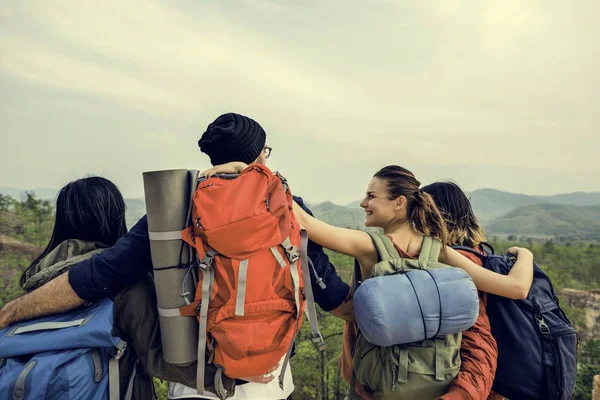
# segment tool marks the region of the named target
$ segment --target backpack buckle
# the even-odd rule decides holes
[[[115,353],[113,357],[115,360],[119,360],[123,355],[127,346],[126,342],[121,341],[117,344]]]
[[[206,270],[211,267],[213,260],[214,256],[207,256],[201,260],[199,260],[197,261],[199,269]]]
[[[550,330],[543,317],[539,316],[536,316],[534,317],[542,334],[550,334]]]
[[[212,249],[208,249],[210,250],[205,254],[205,257],[201,260],[197,260],[198,267],[203,270],[207,270],[207,269],[211,268],[213,261],[214,258],[217,254],[217,252]]]
[[[296,246],[292,246],[289,248],[285,248],[285,251],[290,263],[294,263],[298,260],[300,256],[298,248]]]
[[[327,347],[327,345],[321,333],[317,332],[318,333],[312,333],[310,334],[311,340],[317,347],[320,352],[325,351]]]

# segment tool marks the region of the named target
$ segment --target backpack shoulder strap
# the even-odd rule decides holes
[[[437,262],[441,248],[441,241],[437,239],[430,236],[424,236],[418,260],[419,264],[422,268],[427,268],[430,262]]]
[[[119,378],[120,380],[119,367],[119,361],[121,357],[124,353],[127,343],[123,341],[119,341],[116,348],[113,356],[109,359],[108,363],[109,385],[109,400],[119,400],[120,396],[120,385]]]
[[[487,255],[493,255],[495,254],[495,250],[492,246],[492,245],[486,242],[482,242],[479,246],[480,250],[481,250]]]
[[[482,259],[483,259],[487,256],[472,248],[465,246],[452,246],[453,249],[467,252],[475,255]]]
[[[371,238],[376,249],[378,254],[378,262],[393,259],[397,259],[401,258],[390,239],[385,234],[377,232],[367,232]],[[354,266],[354,271],[352,279],[352,289],[355,290],[359,287],[360,281],[364,279],[363,276],[360,280],[361,273],[359,261],[355,259]]]
[[[401,258],[394,245],[390,239],[385,234],[377,232],[368,232],[374,244],[379,255],[380,261],[386,261],[392,259],[396,259]]]

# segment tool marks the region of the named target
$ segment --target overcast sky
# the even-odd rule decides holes
[[[343,204],[360,198],[373,172],[387,164],[399,164],[411,169],[423,183],[452,178],[467,190],[488,187],[529,194],[549,194],[578,191],[600,191],[600,1],[531,0],[459,1],[450,0],[230,1],[168,0],[89,1],[3,0],[0,5],[0,186],[57,188],[85,174],[99,174],[113,180],[127,197],[143,196],[142,171],[164,169],[209,167],[208,159],[197,148],[197,141],[209,123],[221,113],[231,111],[248,115],[260,122],[274,151],[268,165],[288,176],[293,191],[315,202],[327,199]]]

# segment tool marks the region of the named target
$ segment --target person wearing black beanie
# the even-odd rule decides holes
[[[211,123],[210,123],[198,142],[201,151],[210,157],[210,161],[214,165],[224,164],[233,161],[239,161],[249,164],[253,163],[261,154],[265,147],[266,139],[266,133],[259,123],[248,117],[234,113],[228,113],[220,116]]]
[[[19,321],[70,310],[87,302],[95,302],[104,298],[116,296],[127,285],[136,283],[147,276],[152,267],[147,217],[143,216],[113,247],[71,266],[68,272],[54,279],[51,284],[45,285],[7,304],[0,309],[0,330]],[[228,113],[220,116],[209,125],[198,142],[201,151],[210,157],[211,162],[216,165],[233,161],[239,161],[249,164],[256,162],[265,163],[270,150],[266,145],[266,133],[256,121],[240,114]],[[323,310],[334,313],[343,308],[351,297],[349,287],[338,275],[321,246],[309,241],[308,248],[308,255],[314,265],[311,276],[315,300]],[[177,377],[159,375],[162,379],[173,380],[193,386],[195,382],[186,380],[181,366],[171,365],[172,371]],[[265,376],[252,377],[251,381],[255,383],[265,382]],[[295,201],[309,212],[300,197],[294,197]],[[315,282],[318,277],[322,278],[323,289]],[[236,393],[236,398],[241,398],[242,393]],[[157,368],[146,364],[145,368]],[[149,350],[156,351],[156,347]]]

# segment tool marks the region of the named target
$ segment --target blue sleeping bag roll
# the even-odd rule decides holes
[[[459,333],[471,327],[477,319],[479,312],[479,300],[477,290],[471,278],[461,268],[449,268],[412,270],[408,272],[370,278],[361,283],[354,295],[354,308],[358,326],[367,341],[376,345],[385,347],[400,344],[417,342],[440,335]]]

